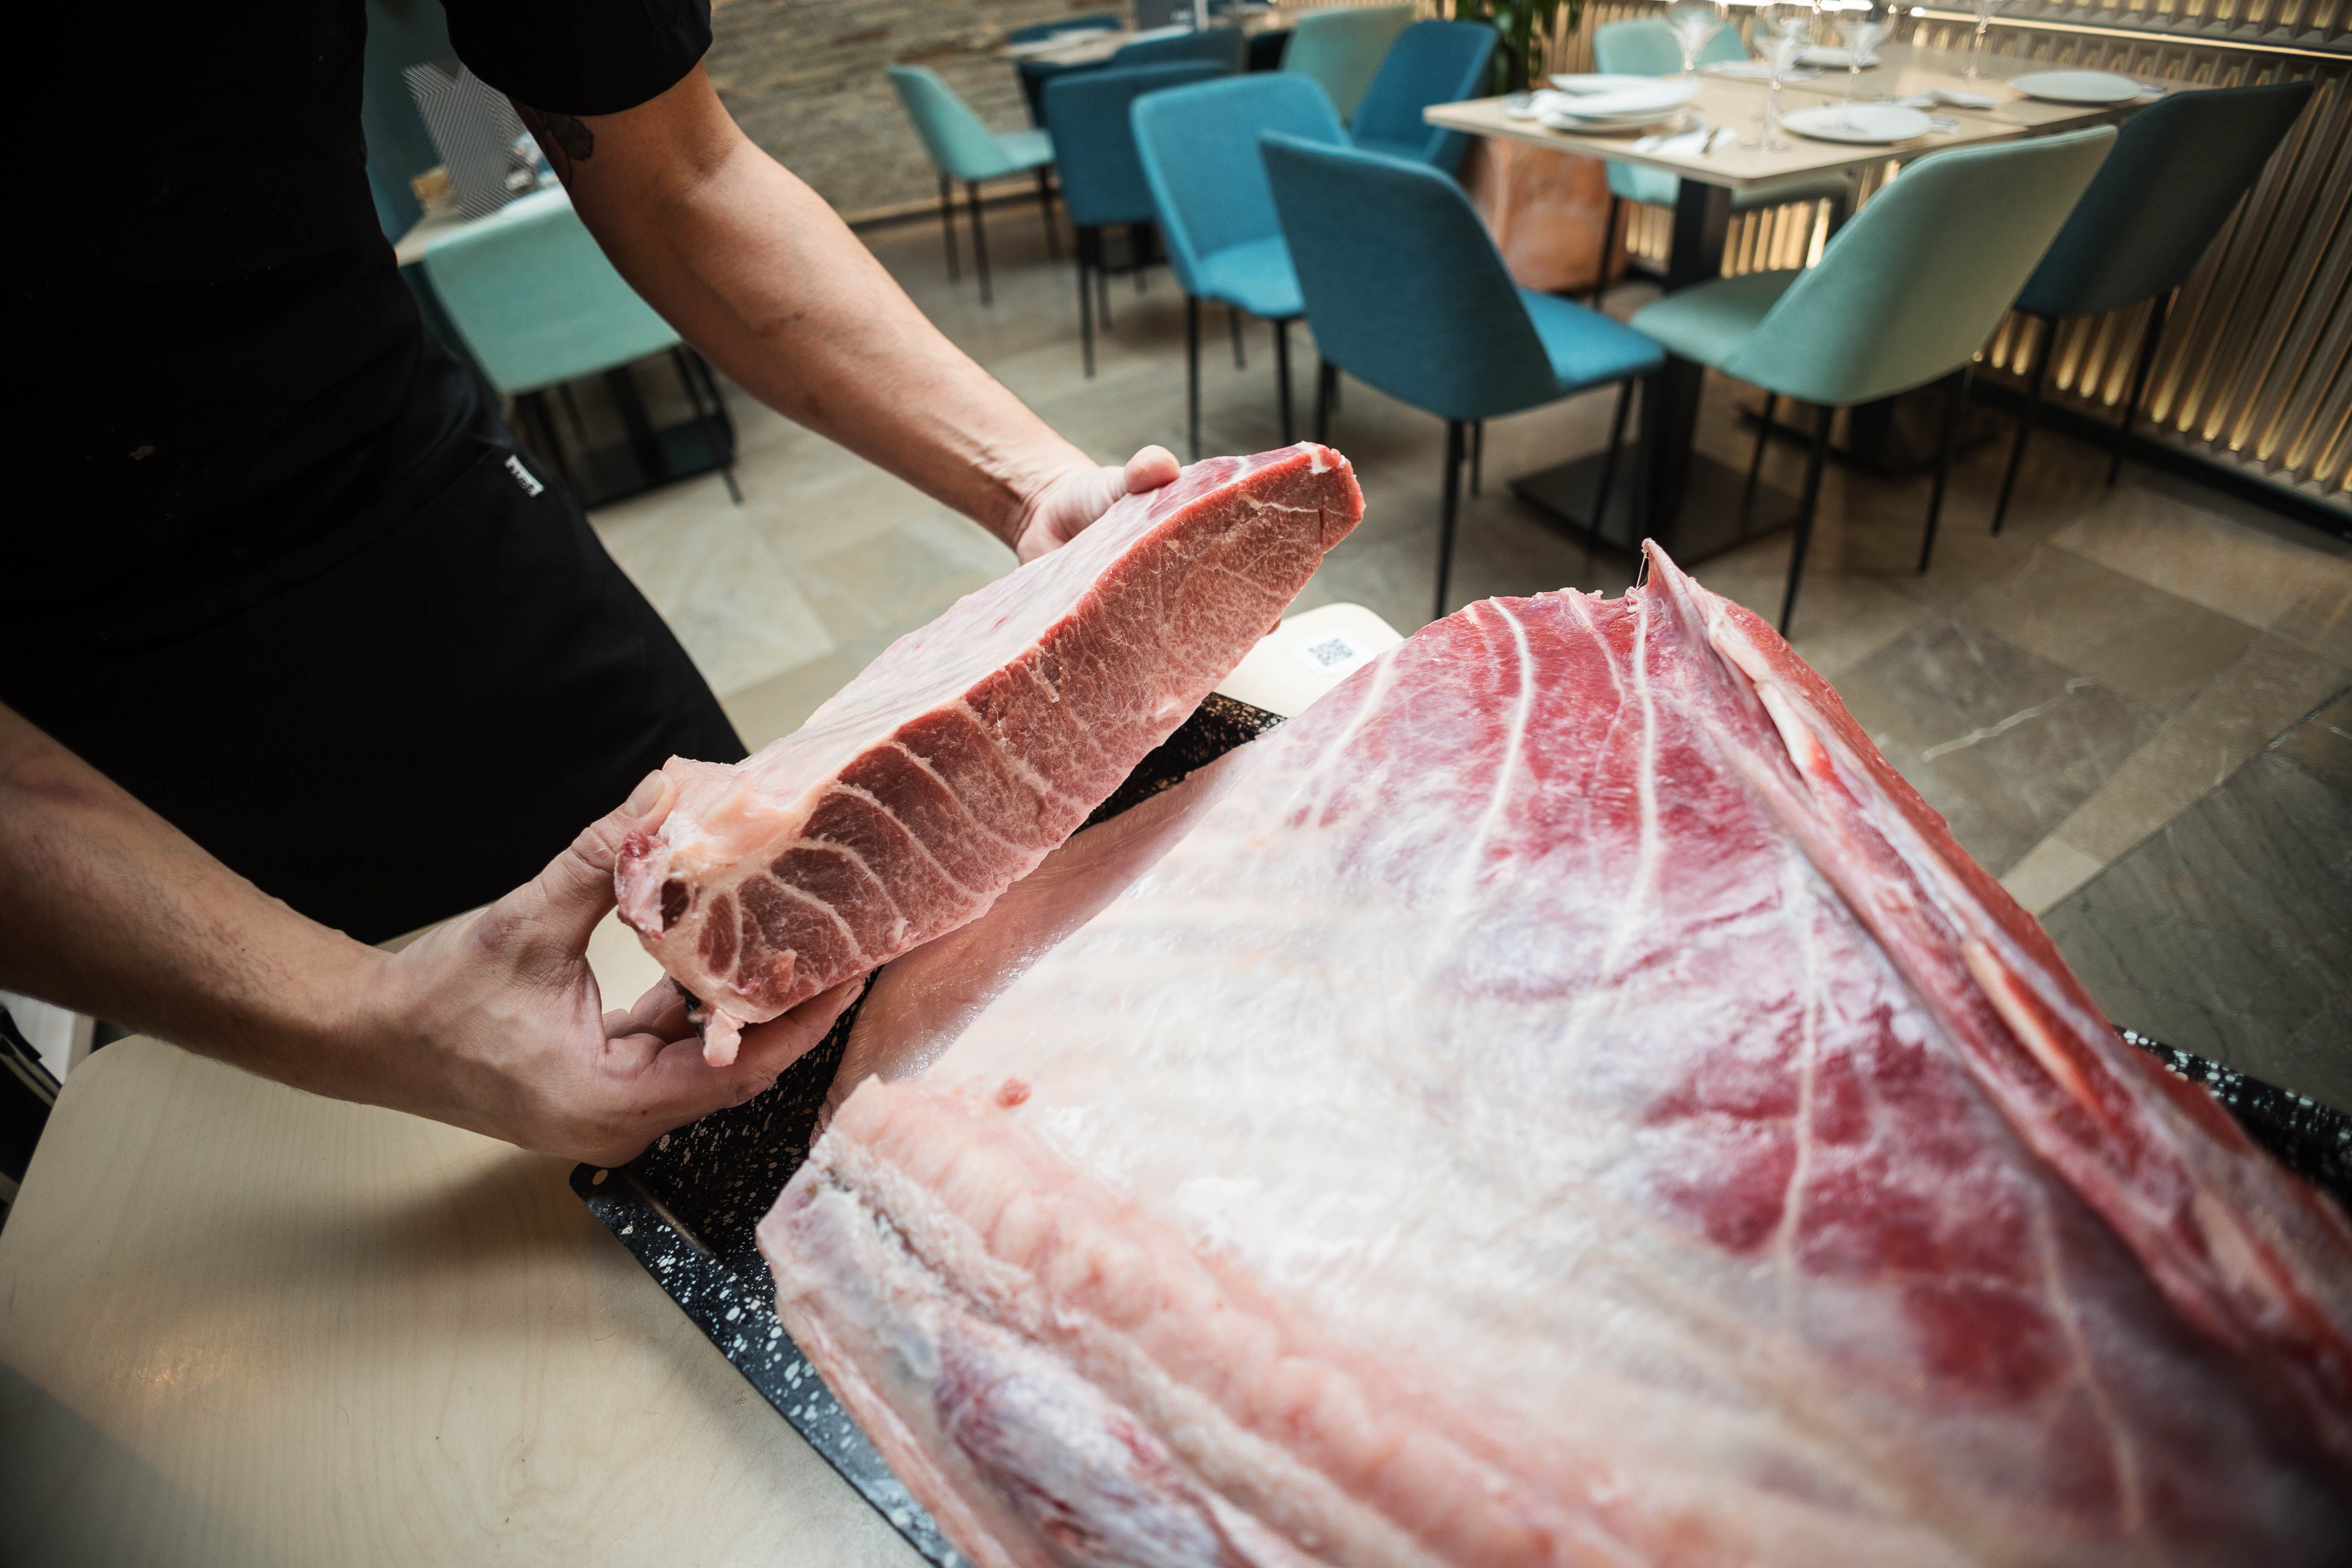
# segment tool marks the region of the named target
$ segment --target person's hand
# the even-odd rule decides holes
[[[1114,502],[1128,495],[1155,489],[1173,481],[1181,469],[1176,458],[1166,448],[1155,445],[1142,447],[1123,466],[1074,467],[1040,488],[1032,498],[1013,534],[1018,559],[1024,563],[1063,545],[1102,516]]]
[[[439,927],[384,963],[365,1011],[387,1049],[414,1053],[413,1093],[400,1097],[400,1106],[537,1150],[605,1165],[625,1162],[666,1131],[752,1097],[820,1041],[865,983],[862,978],[837,986],[771,1022],[745,1028],[738,1059],[724,1069],[707,1066],[679,994],[665,979],[625,1011],[602,1011],[599,987],[584,959],[590,934],[614,903],[614,866],[627,836],[656,830],[675,800],[675,784],[655,773],[620,809],[591,825],[532,881],[489,907]]]

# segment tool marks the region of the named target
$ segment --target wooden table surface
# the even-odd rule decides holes
[[[2002,100],[1986,111],[1936,106],[1921,112],[1956,121],[1957,129],[1889,145],[1869,146],[1815,141],[1784,130],[1788,151],[1769,152],[1735,142],[1706,155],[1638,151],[1633,144],[1647,132],[1614,135],[1559,132],[1507,115],[1503,99],[1494,98],[1430,107],[1423,118],[1433,124],[1607,160],[1651,166],[1730,189],[1746,189],[1794,178],[1921,155],[1939,149],[2108,122],[2149,101],[2111,106],[2069,105],[2027,99],[2006,86],[2009,78],[2049,68],[2042,63],[1988,57],[1978,82],[1966,80],[1966,53],[1891,44],[1879,47],[1880,65],[1861,73],[1855,94],[1857,103],[1882,96],[1900,98],[1936,87],[1990,93]],[[1710,127],[1732,127],[1742,143],[1757,140],[1768,86],[1701,75],[1701,91],[1689,108]],[[1782,89],[1781,112],[1843,101],[1846,72],[1824,70],[1818,79]]]
[[[1113,29],[1074,29],[1060,38],[1050,37],[1022,45],[1005,43],[994,50],[1000,57],[1061,67],[1089,65],[1106,61],[1121,47],[1143,36],[1129,28]],[[1277,5],[1272,9],[1254,10],[1238,18],[1213,17],[1210,26],[1234,26],[1250,35],[1295,26],[1297,18]],[[1191,29],[1180,26],[1152,29],[1150,37],[1172,37]]]
[[[69,1076],[0,1244],[0,1561],[49,1565],[142,1563],[256,1568],[282,1563],[806,1564],[810,1568],[915,1568],[922,1560],[743,1380],[567,1187],[570,1164],[405,1114],[313,1098],[147,1039],[102,1048]],[[646,982],[615,925],[598,935],[608,996]]]

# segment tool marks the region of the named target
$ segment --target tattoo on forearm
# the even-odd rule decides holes
[[[567,187],[572,184],[573,164],[585,163],[593,156],[594,133],[578,118],[560,113],[541,111],[518,102],[513,106],[540,143],[556,174]]]

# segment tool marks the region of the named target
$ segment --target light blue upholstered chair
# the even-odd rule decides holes
[[[1351,142],[1360,149],[1423,162],[1450,175],[1457,174],[1470,142],[1467,134],[1429,125],[1422,118],[1425,108],[1483,95],[1487,90],[1497,36],[1492,26],[1472,22],[1424,21],[1412,24],[1397,36],[1349,124]]]
[[[2172,300],[2311,98],[2315,83],[2305,80],[2233,89],[2178,92],[2140,111],[2123,125],[2116,147],[2015,301],[2014,309],[2041,321],[2025,409],[2021,416],[1990,527],[1998,534],[2044,391],[2052,332],[2060,318],[2101,314],[2145,300],[2156,300],[2137,350],[2107,475],[2111,486],[2118,475]]]
[[[979,187],[982,182],[1034,170],[1050,255],[1059,258],[1050,172],[1055,154],[1050,136],[1042,130],[994,132],[937,74],[925,68],[892,65],[886,69],[939,175],[941,216],[951,282],[960,277],[953,218],[952,184],[964,182],[982,304],[993,303]]]
[[[1486,228],[1455,182],[1429,164],[1282,134],[1263,137],[1263,154],[1320,356],[1316,435],[1325,436],[1335,378],[1340,370],[1448,421],[1435,596],[1436,615],[1444,615],[1467,435],[1474,425],[1612,383],[1620,385],[1609,450],[1589,527],[1597,529],[1614,478],[1635,379],[1662,367],[1663,351],[1641,332],[1567,300],[1515,285]]]
[[[1301,13],[1283,52],[1281,70],[1310,77],[1324,88],[1342,122],[1351,120],[1397,36],[1412,21],[1416,6],[1407,4],[1326,8]]]
[[[1681,47],[1667,22],[1655,16],[1607,24],[1594,32],[1594,64],[1600,72],[1663,77],[1681,71]],[[1609,283],[1622,208],[1628,203],[1674,208],[1679,197],[1680,179],[1665,171],[1612,161],[1605,165],[1610,201],[1604,229],[1601,265],[1591,298],[1596,308]],[[1852,197],[1852,179],[1843,174],[1796,180],[1754,190],[1734,190],[1730,198],[1733,214],[1826,199],[1837,204],[1832,215],[1832,228],[1841,221]],[[1734,28],[1727,26],[1713,37],[1698,57],[1702,66],[1748,59],[1747,46]]]
[[[1918,568],[1927,571],[1963,404],[1968,367],[2046,250],[2116,140],[2113,127],[1958,149],[1926,156],[1906,167],[1830,240],[1817,267],[1710,280],[1668,295],[1634,315],[1632,322],[1672,353],[1818,408],[1779,625],[1787,634],[1804,564],[1834,411],[1945,380],[1945,419]]]
[[[1269,71],[1153,93],[1135,100],[1130,112],[1138,147],[1171,263],[1186,295],[1188,430],[1192,458],[1200,458],[1200,303],[1215,300],[1270,321],[1275,331],[1280,426],[1284,444],[1294,438],[1286,325],[1304,309],[1257,143],[1265,132],[1340,145],[1347,137],[1320,85],[1307,77]]]
[[[475,363],[497,392],[514,397],[526,423],[537,425],[533,444],[559,466],[566,461],[545,402],[546,390],[658,354],[671,353],[698,418],[714,417],[728,455],[721,465],[730,491],[740,498],[731,471],[732,429],[709,372],[670,327],[615,271],[560,188],[520,198],[496,213],[444,234],[426,249],[422,264],[434,294]],[[635,392],[615,386],[625,409]]]
[[[1142,95],[1225,76],[1223,66],[1205,61],[1075,73],[1048,83],[1045,93],[1046,123],[1058,149],[1063,201],[1075,231],[1085,374],[1094,374],[1094,312],[1098,297],[1107,330],[1110,323],[1102,239],[1106,227],[1129,226],[1133,266],[1139,268],[1148,254],[1146,230],[1157,215],[1136,145],[1129,108]]]

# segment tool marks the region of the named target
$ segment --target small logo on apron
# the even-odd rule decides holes
[[[526,495],[531,498],[536,498],[543,493],[545,486],[524,467],[517,457],[509,456],[505,460],[505,467],[512,474]]]

